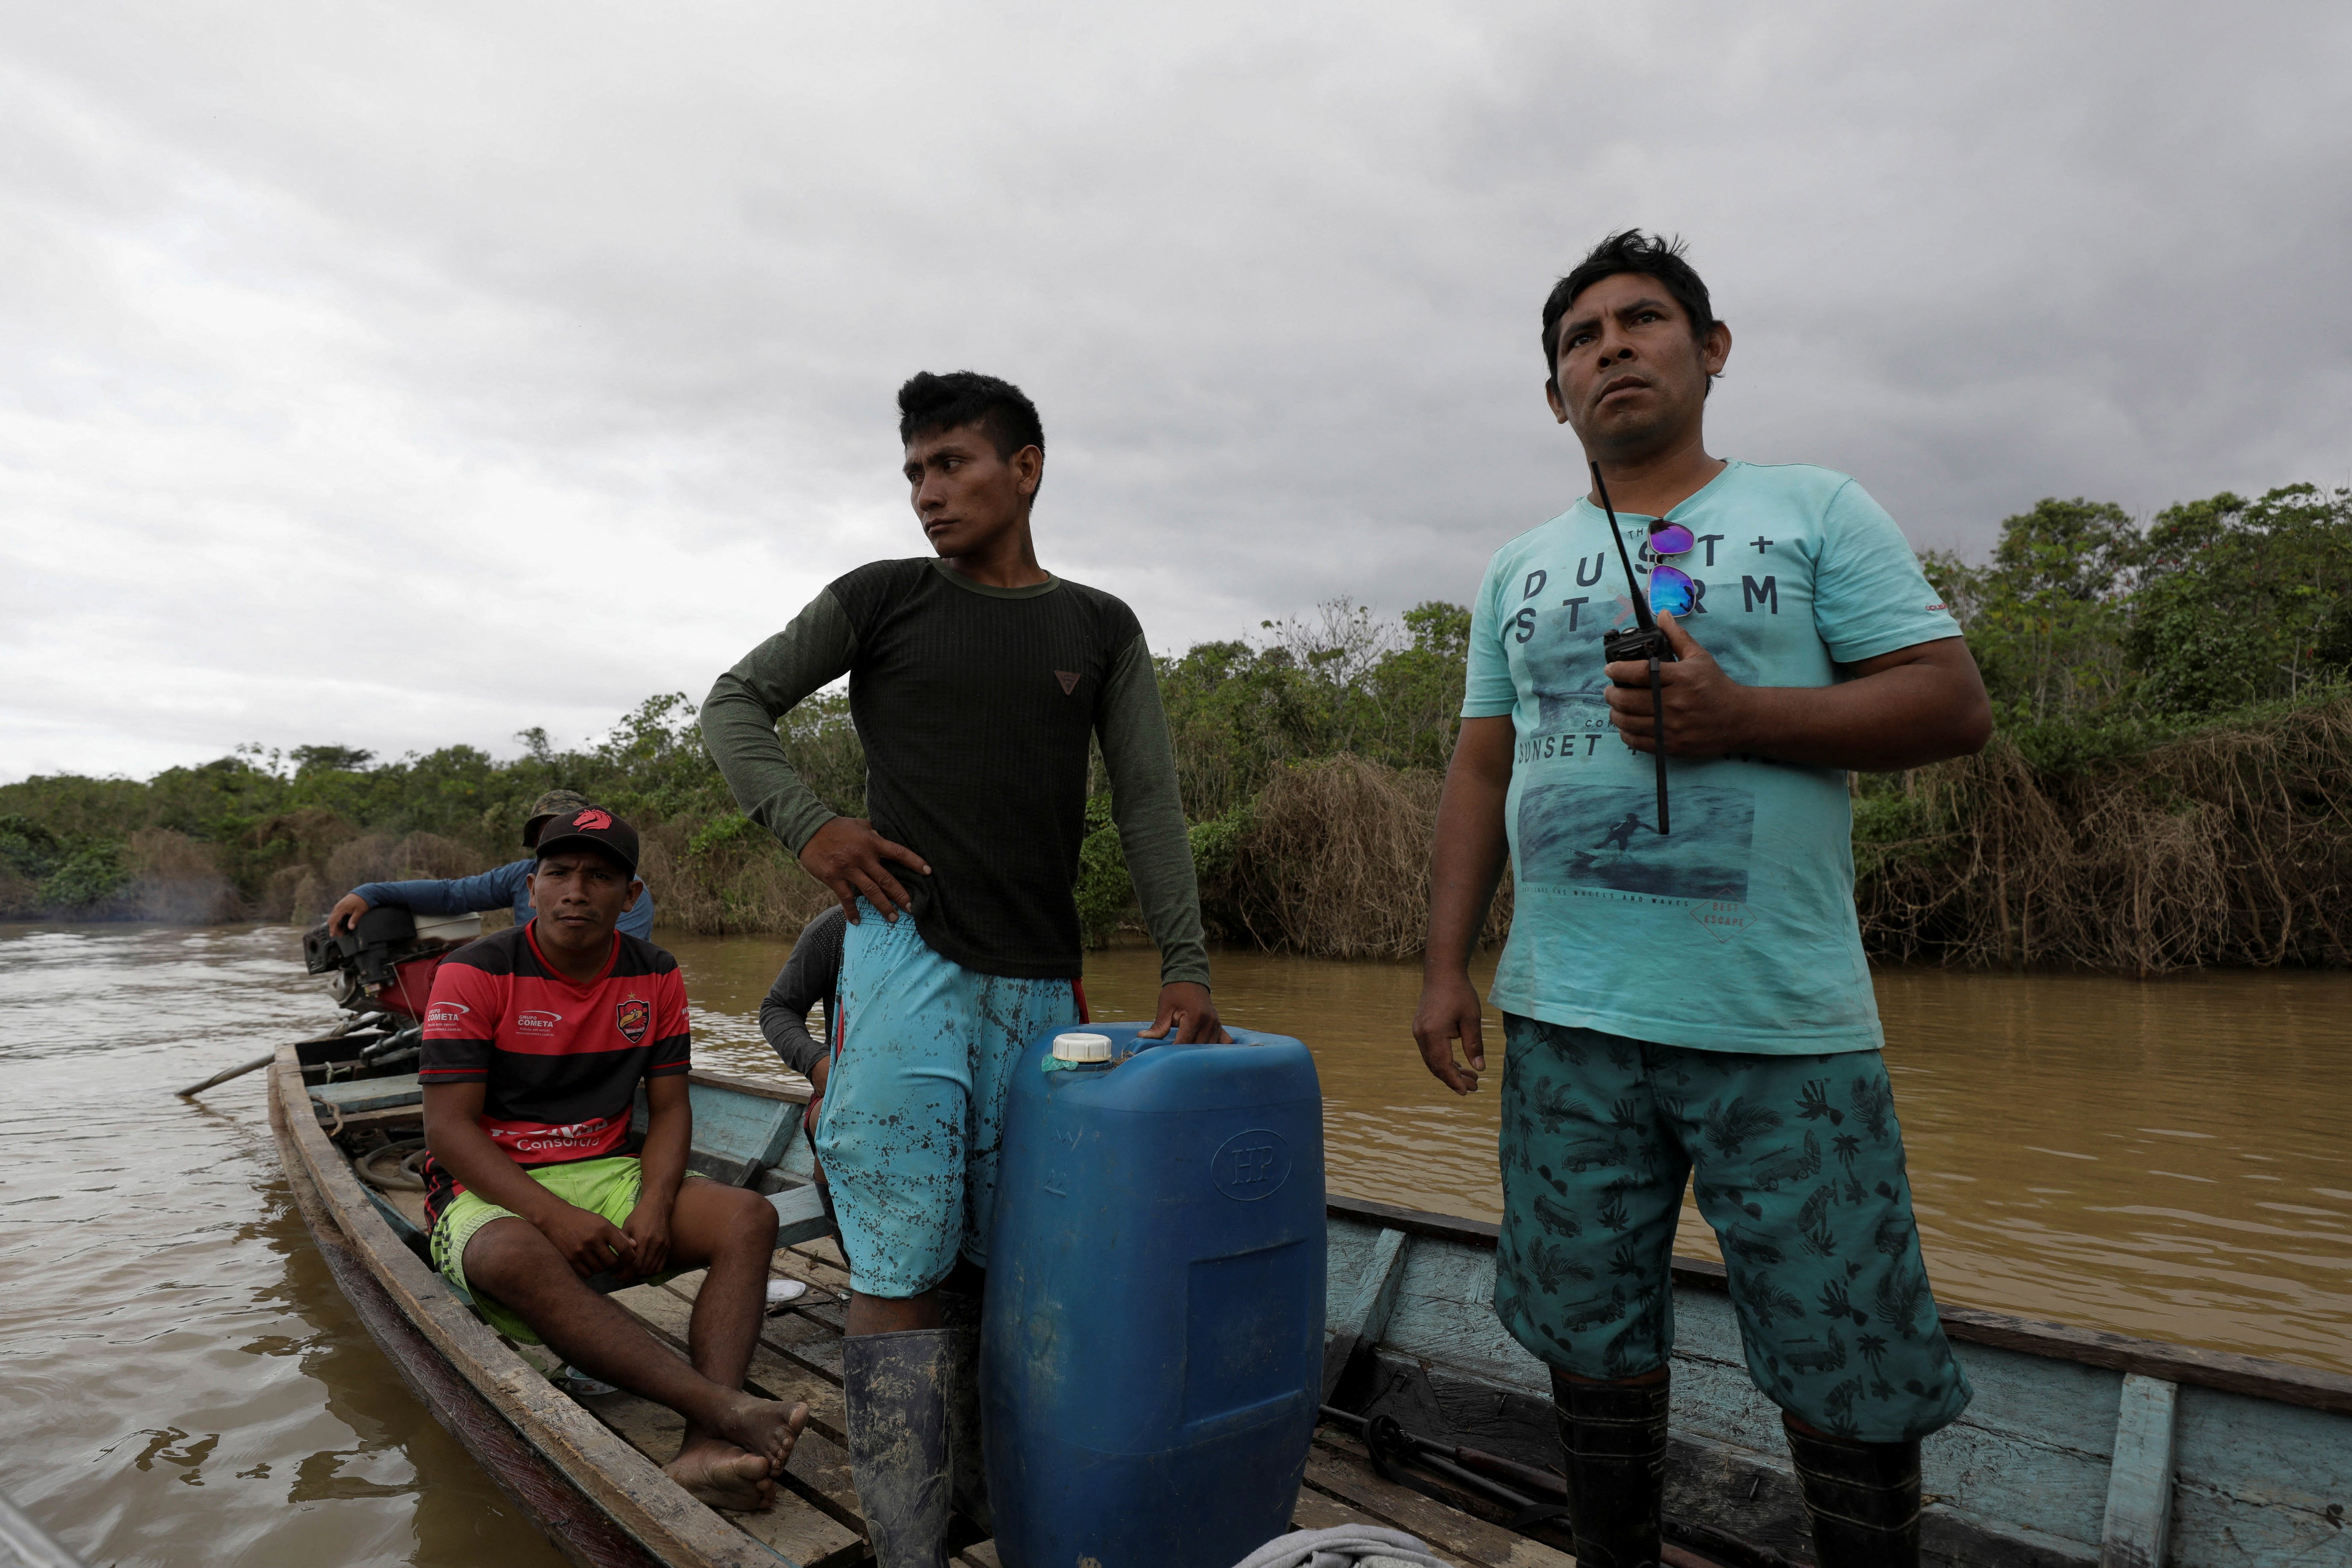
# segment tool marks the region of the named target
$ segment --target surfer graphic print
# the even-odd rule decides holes
[[[1883,1043],[1855,916],[1846,773],[1757,757],[1678,758],[1667,735],[1674,831],[1658,834],[1652,758],[1626,747],[1608,721],[1602,634],[1633,624],[1631,590],[1601,510],[1584,500],[1496,552],[1474,606],[1464,717],[1514,719],[1514,766],[1506,812],[1517,902],[1491,999],[1503,1011],[1551,1023],[1700,1049],[1800,1055],[1875,1049]],[[1823,687],[1840,679],[1839,666],[1959,634],[1894,521],[1849,477],[1816,467],[1731,463],[1710,483],[1670,510],[1696,542],[1675,563],[1691,578],[1695,603],[1683,623],[1735,681],[1757,686]],[[1648,517],[1618,513],[1640,591],[1648,592]]]

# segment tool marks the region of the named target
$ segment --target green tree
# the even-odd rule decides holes
[[[121,845],[100,843],[77,850],[41,883],[38,895],[42,904],[64,909],[86,909],[103,904],[131,880]]]
[[[845,689],[818,693],[795,707],[779,725],[780,739],[796,772],[823,803],[836,812],[852,816],[866,816],[866,774],[862,746],[853,721]]]
[[[2352,490],[2298,484],[2272,490],[2254,501],[2227,492],[2159,512],[2148,531],[2144,580],[2135,596],[2123,649],[2144,681],[2144,700],[2158,712],[2200,715],[2267,700],[2297,698],[2308,688],[2342,679],[2336,631],[2352,591]]]
[[[1196,823],[1219,818],[1246,805],[1285,763],[1349,752],[1398,767],[1442,767],[1450,752],[1463,691],[1470,616],[1465,607],[1439,601],[1424,602],[1391,622],[1343,597],[1319,605],[1314,615],[1263,623],[1264,642],[1235,640],[1198,644],[1179,658],[1160,660],[1160,677],[1177,754],[1180,784],[1188,817]]]
[[[2104,712],[2126,697],[2130,681],[2121,645],[2145,550],[2141,532],[2120,506],[2078,499],[2043,499],[2030,510],[2004,520],[1991,563],[1974,569],[1948,555],[1932,554],[1925,563],[1930,576],[1963,626],[1998,710],[2012,722],[2037,723]]]
[[[25,816],[13,814],[0,815],[0,869],[28,881],[38,882],[49,877],[71,853],[71,846],[49,827]]]
[[[374,752],[336,745],[295,746],[287,755],[295,764],[298,774],[319,771],[357,771],[375,757]]]

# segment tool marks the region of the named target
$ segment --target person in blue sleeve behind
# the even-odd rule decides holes
[[[366,883],[352,890],[337,902],[328,916],[331,933],[345,933],[369,908],[388,904],[407,908],[415,915],[442,916],[510,908],[517,926],[528,922],[532,914],[528,881],[535,862],[530,855],[474,876],[450,879],[425,879]],[[546,791],[535,803],[523,828],[522,843],[526,850],[534,850],[541,828],[555,817],[587,806],[587,798],[571,790]],[[655,900],[649,889],[621,914],[617,929],[625,935],[650,941],[655,919]]]

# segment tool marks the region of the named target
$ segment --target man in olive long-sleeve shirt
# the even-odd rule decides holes
[[[1168,731],[1149,647],[1132,611],[1110,595],[1050,575],[1037,564],[1029,517],[1044,468],[1043,430],[1029,399],[999,379],[960,373],[913,377],[898,394],[910,500],[937,558],[879,562],[842,576],[715,685],[701,712],[705,739],[744,812],[780,837],[840,900],[847,918],[833,1062],[814,1143],[827,1171],[853,1281],[844,1368],[854,1471],[881,1568],[939,1568],[944,1560],[950,1405],[956,1407],[958,1500],[972,1511],[976,1293],[940,1288],[962,1258],[960,1283],[984,1267],[1001,1120],[1012,1064],[1037,1036],[1083,1020],[1081,930],[1073,892],[1085,820],[1090,743],[1099,742],[1128,867],[1163,966],[1154,1033],[1192,1041],[1225,1038],[1210,997],[1197,893]],[[831,814],[791,769],[774,726],[793,706],[844,674],[866,762],[869,821]]]

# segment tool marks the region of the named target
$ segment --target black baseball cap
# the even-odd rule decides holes
[[[537,860],[562,850],[593,847],[618,863],[634,878],[639,859],[639,838],[635,829],[603,807],[584,805],[554,816],[543,826],[535,848]]]

